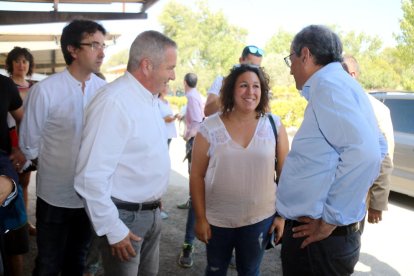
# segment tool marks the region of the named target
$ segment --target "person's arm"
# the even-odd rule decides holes
[[[23,153],[20,149],[18,144],[17,129],[21,122],[23,115],[23,108],[22,106],[10,112],[12,116],[16,123],[16,127],[12,128],[9,133],[11,141],[11,153],[9,157],[17,171],[19,171],[26,162],[26,159]]]
[[[85,111],[85,121],[82,138],[81,148],[78,156],[74,188],[84,200],[85,207],[96,232],[100,236],[106,235],[108,242],[111,246],[113,254],[123,261],[127,260],[136,253],[132,245],[132,240],[138,241],[141,239],[132,233],[119,217],[118,210],[111,199],[112,191],[112,186],[110,181],[118,165],[133,130],[130,124],[129,116],[123,108],[118,102],[110,100],[104,97],[95,97]]]
[[[46,122],[49,111],[50,102],[44,90],[38,85],[34,85],[28,94],[24,107],[24,115],[21,123],[19,129],[19,145],[21,150],[25,156],[29,160],[33,160],[38,157],[40,142]]]
[[[204,177],[205,177],[209,161],[209,158],[207,153],[209,148],[209,144],[207,140],[199,133],[195,137],[192,153],[192,163],[190,175],[190,189],[192,201],[192,206],[194,210],[196,221],[195,229],[195,233],[198,239],[204,243],[208,243],[208,241],[211,237],[211,229],[206,217],[205,194],[205,186]]]
[[[321,85],[313,91],[310,104],[317,121],[319,130],[326,141],[325,147],[331,147],[339,156],[327,164],[337,171],[332,176],[332,180],[326,183],[330,188],[323,207],[322,218],[325,224],[338,225],[348,225],[361,219],[360,205],[366,200],[367,193],[378,172],[381,158],[378,140],[378,130],[376,120],[371,111],[369,101],[361,98],[361,103],[367,106],[357,106],[351,91],[344,93],[341,85],[325,84]],[[348,89],[359,89],[357,86]],[[334,157],[334,151],[330,154]]]
[[[166,123],[169,123],[175,121],[175,119],[178,117],[173,115],[169,115],[167,116],[166,116],[163,118]]]
[[[186,123],[186,127],[184,137],[183,137],[185,141],[189,141],[188,140],[196,135],[196,126],[201,122],[197,122],[196,123],[195,118],[197,118],[196,114],[197,110],[197,103],[194,97],[190,96],[186,98],[188,99],[187,104],[185,116]]]
[[[287,133],[285,128],[283,124],[280,125],[278,132],[277,151],[277,166],[276,171],[277,169],[277,175],[280,176],[282,172],[283,165],[286,157],[289,151],[289,142]]]
[[[17,187],[16,183],[13,179],[8,176],[4,175],[0,175],[0,203],[2,207],[4,207],[8,205],[17,195]]]
[[[207,99],[204,108],[204,113],[205,117],[210,116],[219,111],[219,96],[223,81],[223,77],[221,76],[217,76],[219,77],[216,77],[208,91],[207,95]]]
[[[205,116],[210,116],[215,113],[219,111],[219,96],[215,94],[209,93],[205,104],[204,111]]]
[[[379,223],[382,219],[382,211],[387,210],[389,193],[390,193],[390,178],[393,168],[393,163],[389,155],[387,154],[381,163],[380,174],[371,187],[369,191],[368,214],[368,223]]]

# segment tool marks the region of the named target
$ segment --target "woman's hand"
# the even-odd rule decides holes
[[[197,238],[201,241],[207,244],[208,244],[208,242],[211,237],[211,228],[207,220],[205,219],[196,219],[195,232]]]
[[[284,228],[285,222],[284,218],[280,217],[281,216],[276,216],[274,219],[272,224],[269,230],[269,234],[271,234],[274,230],[275,232],[275,244],[278,244],[283,235]]]

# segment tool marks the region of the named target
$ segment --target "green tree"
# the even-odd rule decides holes
[[[217,75],[226,75],[231,67],[237,62],[246,40],[247,32],[245,29],[229,24],[223,13],[219,12],[215,13],[209,10],[206,1],[197,1],[195,11],[175,1],[171,1],[165,7],[159,18],[159,22],[163,26],[165,34],[175,40],[178,45],[179,54],[176,72],[176,81],[171,84],[172,89],[182,88],[182,81],[186,72],[193,72],[197,74],[199,78],[198,89],[204,94],[212,82]]]
[[[112,55],[108,60],[102,67],[102,71],[105,72],[112,67],[124,64],[127,64],[129,52],[129,49],[124,49],[119,52]]]
[[[398,46],[397,46],[399,57],[400,55],[401,60],[404,64],[408,66],[413,63],[414,57],[414,0],[406,0],[402,2],[403,18],[400,23],[401,35],[397,36]]]

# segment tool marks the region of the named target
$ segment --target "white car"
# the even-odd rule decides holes
[[[394,160],[394,167],[391,179],[391,190],[400,193],[414,197],[414,92],[380,91],[376,91],[374,92],[370,92],[370,94],[385,104],[390,110],[394,131],[395,143]]]

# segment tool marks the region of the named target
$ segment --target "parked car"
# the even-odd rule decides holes
[[[390,110],[394,131],[395,143],[394,160],[394,169],[391,178],[391,190],[400,193],[414,197],[414,92],[382,91],[376,91],[374,92],[370,92],[370,94],[385,104]]]

